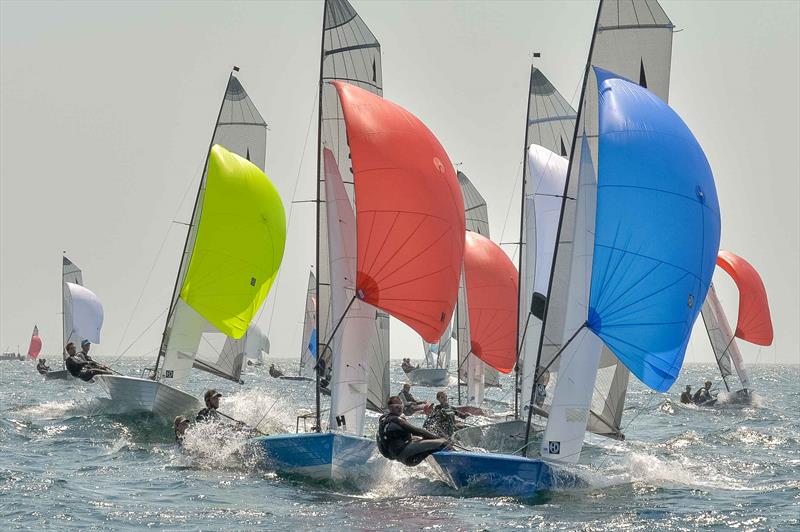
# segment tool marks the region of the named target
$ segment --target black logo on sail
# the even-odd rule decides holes
[[[340,415],[336,417],[337,428],[338,427],[346,427],[346,422],[345,415]]]
[[[548,450],[549,454],[560,454],[560,442],[558,441],[549,441],[549,446]]]

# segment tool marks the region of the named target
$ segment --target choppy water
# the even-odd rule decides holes
[[[546,493],[527,500],[461,497],[433,477],[425,464],[415,469],[375,463],[368,474],[343,486],[289,479],[258,470],[238,452],[243,437],[233,434],[207,434],[198,429],[188,437],[186,453],[175,448],[170,427],[142,415],[117,414],[98,386],[41,380],[29,362],[0,362],[0,381],[5,386],[0,412],[0,529],[27,528],[64,529],[68,528],[271,529],[298,530],[322,527],[366,529],[486,529],[527,528],[603,530],[800,529],[800,368],[796,366],[764,366],[751,368],[754,387],[762,396],[759,406],[703,409],[677,404],[677,394],[654,394],[633,383],[625,414],[627,442],[605,442],[585,453],[591,489]],[[222,409],[238,418],[270,430],[294,430],[297,405],[310,405],[313,391],[309,385],[270,379],[264,366],[248,371],[244,387],[199,375],[192,386],[199,395],[210,384],[224,392]],[[674,391],[715,375],[715,367],[687,366]],[[134,375],[144,362],[127,358],[117,369]],[[417,396],[432,399],[436,389],[416,388]],[[508,399],[506,390],[491,390],[494,399]],[[398,388],[402,372],[393,368],[394,385]]]

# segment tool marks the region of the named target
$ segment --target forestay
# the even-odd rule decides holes
[[[266,142],[266,124],[239,80],[231,73],[212,137],[178,274],[157,363],[159,379],[167,379],[170,384],[182,384],[193,367],[239,382],[241,370],[241,359],[235,351],[224,349],[226,338],[240,339],[263,301],[274,279],[282,257],[285,240],[285,214],[276,190],[264,173]]]
[[[549,380],[543,405],[548,409],[559,380],[559,371],[566,359],[553,360],[565,343],[586,320],[585,313],[569,310],[588,307],[588,291],[571,288],[571,276],[587,276],[592,264],[592,241],[585,241],[581,249],[576,241],[580,236],[575,232],[578,221],[578,195],[583,171],[583,185],[591,194],[597,182],[598,140],[598,96],[596,79],[587,69],[575,133],[577,140],[569,147],[571,155],[557,242],[539,351],[538,361],[540,366],[549,368]],[[667,102],[668,98],[673,25],[656,0],[634,0],[630,2],[601,1],[587,65],[600,67],[637,82]],[[595,433],[621,437],[621,421],[629,373],[610,350],[599,344],[580,348],[593,353],[583,356],[599,359],[599,367],[593,389],[588,429]],[[582,220],[591,224],[593,213],[584,211]],[[580,334],[573,347],[578,348],[583,342]]]
[[[313,272],[309,272],[309,276],[307,288],[305,307],[303,329],[300,348],[300,364],[299,371],[300,375],[310,378],[314,377],[314,368],[316,364],[317,347],[316,342],[316,315],[317,311],[316,284],[316,278]]]

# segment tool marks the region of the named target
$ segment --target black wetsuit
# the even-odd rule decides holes
[[[84,361],[76,355],[70,355],[65,360],[65,367],[73,377],[79,378],[87,382],[91,381],[96,375],[110,375],[112,372],[99,368],[97,363],[93,361]]]
[[[219,415],[216,409],[207,407],[198,412],[196,417],[196,421],[200,422],[209,421],[215,421],[219,420]]]
[[[416,400],[416,398],[409,392],[404,391],[406,390],[401,390],[397,396],[402,400],[404,407],[403,413],[406,415],[411,415],[415,412],[419,410],[418,405],[422,404],[422,402]]]
[[[696,404],[703,404],[709,401],[713,398],[708,390],[705,387],[701,388],[694,394],[693,401]]]
[[[377,437],[377,443],[381,454],[390,459],[399,461],[408,466],[416,466],[432,453],[447,448],[448,441],[409,423],[404,417],[389,413],[382,416],[379,421],[379,427]],[[412,435],[420,436],[422,440],[413,440]]]
[[[50,371],[49,367],[43,364],[37,364],[36,368],[39,373],[43,375]]]

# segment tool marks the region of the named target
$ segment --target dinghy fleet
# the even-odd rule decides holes
[[[623,440],[622,418],[631,374],[653,390],[664,392],[677,380],[695,320],[702,315],[724,385],[737,402],[748,402],[751,386],[736,339],[767,346],[773,338],[766,291],[754,267],[733,253],[719,250],[721,218],[712,170],[696,137],[668,103],[674,25],[656,0],[600,1],[575,110],[540,70],[531,66],[522,150],[523,170],[516,262],[490,238],[486,201],[421,119],[384,97],[380,43],[348,0],[325,0],[318,99],[315,263],[305,295],[304,318],[298,372],[287,379],[314,382],[315,402],[306,406],[313,423],[310,432],[254,436],[247,445],[261,456],[265,468],[316,479],[340,480],[381,457],[367,428],[367,411],[384,412],[389,398],[389,317],[408,325],[422,340],[428,366],[407,372],[410,382],[433,386],[448,385],[451,351],[455,347],[459,403],[479,407],[500,373],[513,375],[513,408],[509,419],[456,432],[448,449],[431,453],[427,460],[438,477],[457,489],[479,487],[493,495],[530,495],[536,491],[584,484],[577,469],[587,432]],[[168,420],[198,412],[201,403],[183,388],[195,369],[239,383],[247,358],[260,359],[270,342],[254,323],[283,261],[287,228],[283,202],[266,173],[266,124],[235,70],[230,73],[211,138],[157,356],[139,375],[100,374],[94,379],[120,409],[150,412]],[[84,285],[80,268],[63,256],[63,342],[99,341],[104,312],[98,298]],[[734,279],[740,294],[737,324],[732,328],[711,282],[717,265]],[[35,327],[28,356],[38,355],[42,345]],[[72,378],[65,369],[43,372],[47,379]],[[731,381],[734,367],[741,388]]]

